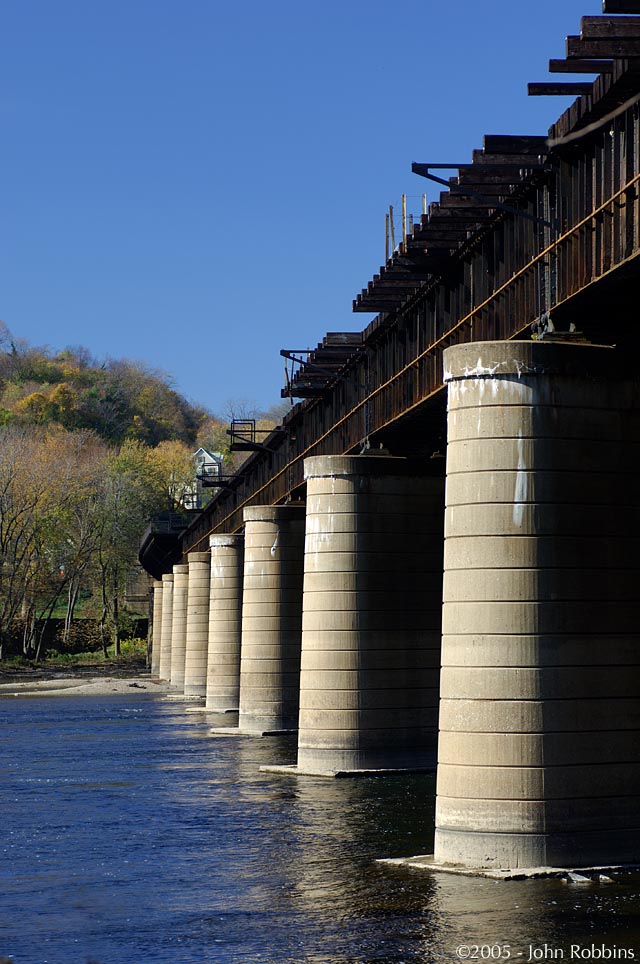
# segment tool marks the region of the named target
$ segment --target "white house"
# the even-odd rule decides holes
[[[201,446],[193,455],[195,464],[194,483],[191,491],[185,493],[183,500],[184,507],[188,509],[201,509],[207,500],[203,498],[204,490],[207,486],[207,480],[216,478],[223,473],[223,456],[219,453],[212,453]]]

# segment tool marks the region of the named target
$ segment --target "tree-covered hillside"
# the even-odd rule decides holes
[[[0,423],[24,426],[38,424],[58,425],[69,431],[90,429],[109,443],[120,443],[127,439],[135,439],[153,447],[164,440],[179,440],[193,447],[196,443],[199,432],[211,417],[203,408],[193,405],[172,388],[167,375],[152,370],[138,361],[109,359],[98,363],[84,347],[54,352],[46,348],[35,348],[15,339],[4,326],[0,331]]]
[[[99,364],[84,347],[59,351],[33,347],[14,338],[0,321],[0,661],[7,650],[15,652],[17,643],[25,655],[39,654],[46,625],[60,605],[67,606],[63,642],[69,640],[79,598],[85,598],[84,614],[92,617],[105,652],[110,637],[118,649],[126,614],[123,607],[127,577],[136,563],[139,541],[150,517],[192,507],[195,482],[194,452],[201,446],[224,457],[227,471],[234,471],[240,461],[229,452],[226,428],[230,417],[255,417],[263,429],[275,427],[282,405],[262,414],[243,402],[232,402],[222,419],[193,404],[173,389],[167,376],[132,360],[110,360]]]

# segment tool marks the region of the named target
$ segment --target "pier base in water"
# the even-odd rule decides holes
[[[298,731],[294,729],[277,729],[269,730],[249,731],[235,727],[215,727],[210,730],[211,735],[218,736],[260,737],[265,737],[287,735],[295,735]]]
[[[366,769],[328,769],[300,767],[295,765],[264,765],[259,768],[261,772],[271,773],[280,775],[305,776],[328,778],[344,778],[385,776],[435,773],[435,767],[388,768]]]
[[[638,869],[639,864],[624,864],[582,867],[553,867],[549,866],[520,868],[492,869],[440,863],[431,855],[418,855],[418,856],[399,858],[379,858],[375,863],[403,868],[407,867],[430,873],[444,873],[461,876],[472,876],[498,880],[518,880],[548,877],[568,878],[575,873],[578,882],[582,884],[597,883],[601,875],[617,872],[625,872]]]

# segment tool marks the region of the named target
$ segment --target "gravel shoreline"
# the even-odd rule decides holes
[[[148,675],[134,675],[122,678],[118,676],[89,676],[85,675],[75,676],[71,673],[53,678],[15,679],[0,683],[0,699],[5,698],[46,696],[78,696],[93,695],[102,696],[143,694],[158,695],[169,692],[169,683],[153,679]]]

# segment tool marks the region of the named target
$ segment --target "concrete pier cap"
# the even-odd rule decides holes
[[[243,572],[244,554],[244,533],[236,534],[214,534],[209,537],[210,553],[210,597],[207,669],[206,709],[215,712],[229,712],[238,711],[239,705]]]
[[[332,776],[374,774],[434,769],[436,758],[438,685],[439,681],[444,483],[441,462],[374,455],[308,457],[304,462],[307,496],[298,758],[294,773]]]
[[[283,505],[250,506],[244,509],[245,535],[239,713],[239,732],[256,735],[295,731],[298,724],[305,508],[301,502]]]
[[[443,380],[447,385],[453,381],[514,375],[520,377],[526,376],[547,375],[610,377],[615,373],[622,361],[612,346],[596,345],[586,341],[574,340],[569,336],[567,340],[551,339],[470,342],[451,346],[443,351]]]
[[[638,586],[640,547],[640,386],[612,347],[544,339],[536,342],[485,342],[453,346],[444,352],[445,379],[449,385],[441,696],[434,856],[409,860],[430,869],[508,875],[640,864],[640,726]]]

